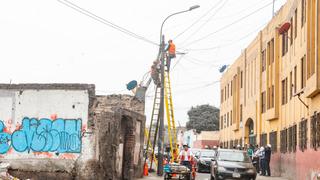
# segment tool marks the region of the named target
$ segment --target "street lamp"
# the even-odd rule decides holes
[[[175,15],[191,11],[200,7],[199,5],[196,5],[192,6],[187,10],[182,11],[174,13],[165,18],[161,25],[160,34],[160,43],[158,57],[161,61],[161,84],[160,99],[159,118],[160,122],[158,136],[158,163],[157,174],[158,176],[162,176],[163,174],[163,143],[162,141],[164,137],[163,131],[164,127],[164,58],[165,54],[164,47],[165,45],[164,40],[164,36],[162,33],[163,27],[165,22],[171,17]]]
[[[174,13],[165,18],[163,22],[162,23],[160,31],[160,44],[162,41],[161,42],[162,37],[162,32],[164,23],[168,20],[166,19],[168,19],[173,16],[179,14],[184,13],[190,11],[191,11],[200,7],[199,5],[195,5],[193,6],[192,6],[187,10],[182,11]]]

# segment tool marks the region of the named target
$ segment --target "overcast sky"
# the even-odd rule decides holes
[[[131,37],[74,10],[55,0],[11,0],[9,1],[0,1],[0,57],[1,61],[0,82],[5,83],[65,83],[89,83],[96,84],[97,94],[125,93],[130,94],[125,88],[126,83],[132,80],[141,81],[143,75],[150,70],[150,66],[157,56],[158,48],[150,43]],[[230,64],[239,56],[242,51],[272,17],[272,0],[139,0],[135,1],[129,0],[104,1],[100,0],[69,0],[73,3],[103,18],[155,42],[159,42],[160,25],[165,17],[170,14],[178,11],[187,9],[191,6],[197,4],[201,6],[199,9],[172,17],[165,23],[164,32],[166,39],[173,39],[178,50],[187,54],[182,57],[178,55],[172,66],[177,63],[171,73],[172,85],[176,120],[183,125],[188,120],[187,112],[190,107],[202,104],[209,104],[219,107],[220,96],[219,83],[213,83],[221,78],[217,68],[224,64]],[[149,118],[151,112],[154,86],[152,85],[147,92],[146,113]],[[284,4],[286,0],[276,0],[275,9],[277,10]]]

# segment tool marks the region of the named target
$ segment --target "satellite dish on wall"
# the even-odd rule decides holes
[[[287,32],[288,32],[289,28],[290,30],[291,24],[288,22],[287,22],[283,24],[282,25],[278,30],[279,34],[283,34]]]
[[[133,80],[131,81],[126,85],[128,90],[132,90],[137,87],[138,84],[136,80]]]
[[[222,65],[224,66],[220,67],[219,72],[222,73],[224,72],[227,67],[227,65]]]

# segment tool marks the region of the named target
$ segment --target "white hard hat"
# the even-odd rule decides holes
[[[271,148],[271,144],[267,144],[267,147]]]

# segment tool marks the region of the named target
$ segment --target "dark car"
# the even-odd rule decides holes
[[[237,150],[223,149],[219,149],[215,158],[212,159],[210,174],[211,174],[211,180],[226,179],[242,179],[255,180],[257,175],[257,173],[253,165],[252,164],[250,157],[248,155],[245,151]]]
[[[198,151],[195,155],[196,163],[196,167],[198,172],[210,172],[210,170],[211,160],[215,157],[216,151],[214,150],[200,150],[202,151]]]

